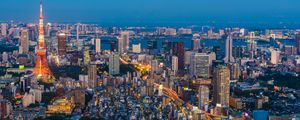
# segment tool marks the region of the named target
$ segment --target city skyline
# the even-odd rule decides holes
[[[263,13],[269,13],[275,16],[286,13],[287,17],[299,11],[294,9],[296,2],[289,1],[288,5],[284,1],[273,3],[267,7],[262,8],[269,0],[260,1],[256,0],[242,2],[235,0],[220,1],[216,0],[210,2],[206,0],[201,1],[191,0],[187,2],[177,0],[169,1],[140,1],[136,0],[120,1],[115,0],[107,1],[86,0],[64,1],[53,0],[44,7],[43,0],[39,0],[39,16],[29,22],[10,11],[7,17],[14,16],[20,17],[20,22],[0,21],[0,119],[57,120],[69,119],[80,120],[92,120],[96,119],[111,120],[223,120],[269,120],[288,119],[295,120],[300,118],[300,28],[293,20],[287,19],[287,23],[282,22],[276,23],[277,19],[269,19],[267,23],[256,23],[259,18],[251,18],[250,12],[261,11],[257,16]],[[212,13],[219,11],[216,15],[221,18],[225,16],[229,18],[239,13],[250,18],[251,25],[246,20],[242,20],[247,27],[242,27],[240,22],[219,23],[215,22],[204,25],[198,24],[189,27],[184,21],[191,23],[199,16],[204,16],[210,14],[193,13],[202,9],[209,9]],[[106,11],[104,20],[117,19],[117,21],[110,21],[112,26],[107,27],[102,20],[98,23],[80,22],[52,22],[59,19],[64,14],[63,20],[73,20],[82,21],[92,18],[98,19],[99,11],[112,10],[112,12]],[[14,6],[15,10],[37,1],[22,2]],[[27,9],[19,12],[27,16],[37,16],[32,13],[26,14]],[[249,12],[254,8],[246,8],[245,4],[252,6],[256,5],[257,10]],[[206,8],[194,8],[201,3],[207,4]],[[157,14],[147,14],[153,10],[157,10]],[[18,0],[11,2],[5,0],[4,4],[17,2]],[[100,3],[108,8],[98,8]],[[129,22],[139,26],[128,26]],[[153,19],[153,20],[147,24],[141,23]],[[163,26],[155,26],[158,22]],[[2,8],[2,12],[9,9]],[[142,17],[145,13],[149,16]],[[124,15],[129,17],[123,19]],[[136,12],[131,10],[141,10]]]
[[[67,0],[62,1],[54,0],[49,1],[45,0],[44,4],[46,12],[44,17],[47,18],[47,22],[70,23],[82,22],[85,23],[96,23],[102,25],[150,25],[161,25],[165,24],[170,25],[182,25],[205,24],[219,24],[226,23],[236,25],[263,24],[274,25],[272,24],[291,26],[300,25],[300,11],[297,7],[300,3],[299,1],[292,0],[280,1],[265,0],[261,1],[256,0],[254,1],[246,1],[230,0],[226,1],[216,0],[211,1],[207,0],[198,1],[194,0],[184,1],[177,0],[173,1],[156,1],[158,0],[150,1],[138,1],[134,0],[122,1],[117,0],[107,1],[100,1],[90,0],[86,1],[80,0],[73,1]],[[11,20],[15,21],[38,22],[36,19],[38,10],[34,7],[30,7],[36,5],[40,2],[32,0],[27,1],[15,0],[4,0],[0,6],[5,10],[0,11],[0,22],[10,21]],[[254,8],[250,6],[256,6]]]

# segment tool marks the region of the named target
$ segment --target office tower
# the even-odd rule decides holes
[[[210,58],[209,60],[210,56],[208,54],[204,53],[195,53],[191,56],[190,63],[190,76],[193,77],[197,77],[195,78],[201,77],[208,78],[209,76]]]
[[[29,50],[29,37],[28,30],[22,30],[21,33],[21,46],[22,52],[21,53],[23,54],[27,54]]]
[[[233,45],[232,47],[233,43],[232,45],[233,39],[232,41],[232,36],[230,33],[227,37],[226,41],[225,52],[225,56],[224,61],[225,63],[234,62],[234,59],[232,55],[232,49]]]
[[[176,56],[172,56],[172,70],[176,73],[178,70],[178,57]]]
[[[121,31],[118,39],[118,50],[119,54],[122,54],[128,52],[129,46],[129,39],[130,35],[128,31],[123,31],[122,33]]]
[[[132,52],[135,53],[140,53],[141,51],[141,44],[140,43],[138,44],[133,44],[132,47]]]
[[[298,33],[297,32],[296,37],[295,39],[296,47],[298,50],[298,54],[300,54],[300,33]]]
[[[215,104],[219,104],[223,107],[228,107],[229,105],[230,86],[230,71],[227,66],[223,65],[218,65],[218,66],[214,68],[212,86],[213,84],[213,103]]]
[[[271,61],[270,62],[275,65],[278,64],[280,57],[280,51],[275,50],[271,50]]]
[[[204,85],[200,85],[199,88],[198,92],[199,108],[202,110],[208,111],[206,110],[208,110],[209,100],[209,93],[210,91],[208,86]]]
[[[238,80],[240,75],[240,68],[238,63],[233,63],[229,66],[231,66],[230,70],[231,74],[231,78],[230,76],[231,80]]]
[[[193,34],[192,42],[193,46],[193,50],[196,51],[200,49],[200,35],[198,34]]]
[[[183,71],[184,69],[184,54],[185,52],[184,47],[184,43],[182,42],[175,42],[173,45],[173,55],[178,57],[178,69],[179,71]]]
[[[96,64],[92,63],[91,63],[88,68],[88,87],[91,89],[95,88],[96,86],[97,88],[97,68]]]
[[[115,75],[120,73],[120,69],[119,56],[118,54],[113,53],[113,54],[109,56],[109,74],[111,75]]]
[[[89,65],[90,61],[90,56],[89,47],[85,47],[84,52],[84,65],[87,65],[85,66]]]
[[[100,38],[96,38],[96,46],[95,44],[96,49],[96,53],[100,53],[101,51],[101,39]]]
[[[1,26],[1,34],[4,38],[7,34],[7,24],[6,23],[2,23]]]
[[[58,48],[57,46],[58,51],[58,55],[63,56],[61,55],[65,55],[67,50],[66,51],[67,45],[66,46],[67,40],[67,34],[64,32],[58,32],[57,36],[58,42]]]
[[[44,31],[43,18],[44,20],[42,9],[42,2],[40,2],[40,9],[39,26],[39,36],[37,50],[37,55],[36,64],[34,70],[35,75],[37,75],[39,79],[43,80],[42,81],[47,83],[51,82],[53,82],[48,79],[52,77],[52,73],[49,68],[46,53],[46,49],[44,37]]]

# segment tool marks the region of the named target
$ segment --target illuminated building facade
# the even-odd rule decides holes
[[[51,104],[53,105],[48,105],[46,113],[48,114],[63,113],[69,115],[71,114],[74,107],[75,107],[73,98],[70,99],[70,100],[66,98],[60,98],[62,99],[57,99]]]
[[[21,49],[22,53],[21,51],[22,54],[27,54],[29,50],[29,35],[28,30],[25,30],[25,29],[21,31]]]
[[[128,31],[124,31],[120,33],[118,40],[118,50],[119,54],[122,54],[127,52],[129,48],[129,39],[130,35]]]
[[[215,104],[219,104],[223,106],[221,107],[228,107],[229,105],[230,86],[229,84],[230,82],[230,70],[226,67],[228,66],[223,65],[219,65],[215,68],[214,69],[213,84],[213,103]]]
[[[64,55],[66,54],[66,50],[67,44],[66,46],[67,40],[67,34],[63,32],[58,32],[57,36],[58,40],[58,48],[57,46],[58,50],[58,55],[61,55],[59,56]]]

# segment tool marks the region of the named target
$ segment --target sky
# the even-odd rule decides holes
[[[230,23],[277,23],[281,22],[296,23],[300,23],[300,0],[44,0],[44,14],[46,21],[53,22],[82,22],[93,23],[91,22],[100,23],[113,23],[117,24],[128,23],[173,23],[200,23],[204,22],[221,23],[225,22]],[[39,0],[0,0],[0,21],[7,21],[12,20],[16,21],[37,22],[39,6]]]

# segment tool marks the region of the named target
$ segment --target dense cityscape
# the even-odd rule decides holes
[[[102,27],[97,24],[86,24],[82,23],[70,24],[50,23],[44,22],[42,1],[40,7],[39,23],[1,22],[0,33],[0,120],[58,120],[62,119],[79,120],[95,120],[99,119],[110,120],[253,120],[300,120],[300,29],[250,29],[238,27],[226,28],[219,28],[212,26],[158,27]]]

